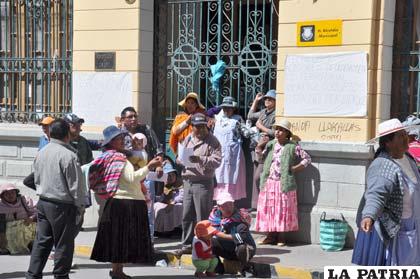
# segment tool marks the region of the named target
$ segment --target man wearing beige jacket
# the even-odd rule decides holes
[[[178,161],[184,166],[182,174],[184,185],[183,214],[182,229],[183,229],[182,238],[183,248],[176,253],[191,253],[191,245],[194,234],[194,227],[196,222],[207,219],[212,208],[212,204],[214,184],[214,171],[220,166],[222,158],[221,153],[221,146],[218,140],[209,131],[207,125],[207,119],[205,115],[200,113],[195,113],[191,118],[191,122],[193,127],[191,135],[186,138]]]

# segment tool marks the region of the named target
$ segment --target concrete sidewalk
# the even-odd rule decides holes
[[[326,252],[321,249],[319,245],[305,244],[295,244],[281,247],[270,245],[259,245],[257,248],[257,253],[252,261],[258,277],[277,278],[323,278],[323,270],[324,266],[351,265],[351,260],[352,250],[349,249],[337,252]],[[172,252],[181,247],[180,238],[155,238],[155,249],[161,251],[163,256],[168,261],[170,265],[177,266],[181,265],[186,268],[193,268],[191,259],[191,255],[185,255],[179,260],[174,256]],[[82,257],[89,257],[91,253],[92,248],[96,235],[96,231],[84,231],[79,233],[76,241],[75,256]],[[255,241],[263,237],[262,235],[254,234]]]

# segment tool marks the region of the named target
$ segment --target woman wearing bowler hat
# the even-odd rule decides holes
[[[124,138],[126,134],[115,126],[109,126],[103,130],[104,139],[103,143],[104,151],[98,158],[94,160],[90,168],[89,177],[90,187],[101,197],[106,200],[103,212],[99,222],[98,231],[91,256],[91,259],[101,262],[112,262],[111,278],[132,278],[123,272],[123,263],[133,263],[150,262],[152,255],[152,246],[150,236],[146,201],[140,186],[140,181],[145,178],[149,170],[161,165],[160,157],[153,158],[146,166],[135,171],[133,166],[122,152],[124,151]]]
[[[241,124],[243,120],[240,115],[235,114],[237,103],[233,97],[228,96],[224,98],[220,106],[223,109],[215,117],[214,135],[220,142],[222,149],[222,161],[220,166],[216,169],[215,174],[217,182],[217,185],[214,190],[214,200],[217,201],[221,195],[227,193],[235,200],[239,200],[246,197],[246,189],[245,160],[242,148]]]
[[[311,163],[311,158],[300,146],[290,140],[292,135],[291,128],[291,123],[285,119],[275,122],[273,126],[275,139],[267,143],[264,150],[265,156],[265,160],[261,177],[260,192],[258,200],[257,210],[256,231],[268,233],[266,238],[258,244],[285,245],[284,232],[297,231],[298,227],[297,192],[297,186],[295,177],[295,173],[301,171]]]
[[[408,152],[409,144],[407,130],[411,126],[405,126],[397,119],[390,119],[379,124],[377,137],[367,143],[373,143],[379,139],[379,147],[367,172],[367,188],[360,203],[357,218],[357,224],[359,228],[353,252],[352,263],[362,265],[374,266],[395,265],[420,265],[420,176],[415,161]]]

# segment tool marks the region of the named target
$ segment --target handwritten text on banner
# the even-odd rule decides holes
[[[285,95],[284,112],[285,116],[349,116],[362,117],[367,115],[367,54],[364,52],[347,52],[345,53],[315,54],[305,55],[287,55],[285,65]]]

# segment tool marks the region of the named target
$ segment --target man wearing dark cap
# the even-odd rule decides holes
[[[191,118],[192,132],[184,141],[183,152],[187,152],[187,150],[192,150],[192,154],[189,158],[185,158],[184,154],[180,154],[181,159],[180,163],[185,166],[182,172],[182,176],[184,183],[183,218],[182,225],[183,232],[182,237],[183,248],[176,253],[178,254],[187,253],[191,253],[191,246],[194,233],[194,227],[196,222],[207,219],[212,208],[212,204],[214,183],[214,176],[215,170],[220,166],[222,158],[221,151],[221,146],[218,140],[209,131],[207,125],[207,119],[205,115],[200,113],[195,113]],[[185,162],[186,159],[190,162]]]
[[[63,119],[69,124],[70,128],[70,145],[77,150],[77,155],[79,159],[81,165],[84,165],[93,161],[92,150],[89,143],[87,139],[80,135],[81,131],[82,131],[81,127],[84,122],[84,118],[79,118],[76,114],[71,113],[64,115]]]

